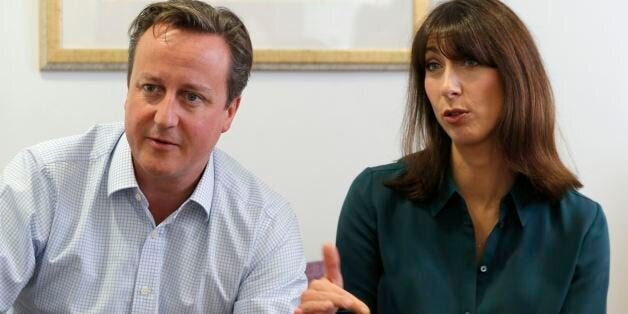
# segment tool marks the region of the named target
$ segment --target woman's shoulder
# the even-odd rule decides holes
[[[522,201],[519,211],[523,218],[523,222],[528,221],[532,223],[532,226],[538,226],[543,228],[551,226],[560,226],[560,234],[578,238],[583,238],[590,228],[596,226],[601,228],[605,228],[606,222],[605,216],[601,205],[587,196],[572,188],[566,191],[560,199],[552,201],[539,196],[533,200],[531,198],[527,203]]]
[[[521,176],[515,183],[512,192],[515,202],[519,208],[525,211],[536,212],[552,217],[561,219],[592,220],[602,211],[601,205],[574,188],[569,188],[557,199],[552,199],[542,193],[534,187],[530,179]]]
[[[572,188],[565,193],[561,199],[561,203],[576,205],[580,205],[578,207],[593,208],[601,206],[595,201],[581,192],[577,190]]]
[[[604,216],[601,205],[587,196],[574,189],[569,189],[563,196],[560,201],[559,206],[563,215],[567,218],[572,218],[569,220],[576,220],[584,222],[586,224],[592,223],[600,216]]]
[[[399,197],[392,189],[387,186],[387,183],[405,173],[406,168],[403,162],[394,162],[388,164],[380,165],[367,168],[357,175],[350,187],[347,197],[349,200],[360,199],[372,203],[389,202],[391,198],[395,199]]]
[[[397,161],[392,163],[369,167],[365,169],[358,175],[354,181],[354,183],[366,183],[380,185],[397,177],[401,175],[406,172],[406,164],[402,161]]]

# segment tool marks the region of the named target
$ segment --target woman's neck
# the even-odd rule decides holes
[[[453,177],[466,204],[468,212],[473,224],[476,250],[476,263],[480,262],[484,253],[486,243],[488,238],[499,218],[501,198],[510,190],[514,180],[514,173],[508,168],[505,158],[496,145],[482,145],[471,147],[459,147],[453,144],[451,161]]]
[[[475,205],[472,207],[486,208],[493,204],[499,204],[502,198],[510,189],[514,181],[515,175],[509,168],[504,156],[495,145],[482,145],[470,147],[461,147],[454,144],[452,147],[452,154],[451,161],[453,178],[461,193],[466,202]]]

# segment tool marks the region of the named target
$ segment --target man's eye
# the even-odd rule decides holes
[[[146,84],[142,86],[143,91],[147,93],[154,93],[158,91],[158,87],[156,85],[150,84]]]
[[[200,100],[201,98],[197,94],[190,92],[186,92],[184,95],[186,101],[189,102],[196,102]]]

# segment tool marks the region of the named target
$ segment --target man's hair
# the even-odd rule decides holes
[[[219,7],[215,8],[204,2],[193,0],[171,0],[151,4],[141,11],[132,23],[129,29],[130,43],[129,41],[127,83],[129,86],[137,44],[141,36],[151,27],[158,24],[164,24],[182,30],[219,35],[224,39],[229,48],[231,61],[227,81],[227,107],[235,97],[240,96],[247,83],[251,70],[253,59],[252,44],[246,27],[236,15],[228,9]]]
[[[411,200],[427,200],[442,184],[450,164],[451,140],[439,124],[425,90],[426,62],[425,57],[428,41],[436,46],[445,57],[454,60],[474,59],[483,65],[493,67],[498,71],[502,83],[504,96],[503,111],[495,130],[498,144],[506,159],[508,166],[514,173],[523,175],[528,178],[536,190],[546,197],[555,200],[561,197],[568,189],[581,187],[580,183],[561,161],[557,152],[554,135],[555,127],[555,111],[552,90],[539,53],[531,35],[524,24],[512,10],[498,0],[454,0],[440,4],[429,14],[414,38],[412,49],[408,100],[404,122],[403,150],[407,173],[389,182],[388,186],[407,195]]]

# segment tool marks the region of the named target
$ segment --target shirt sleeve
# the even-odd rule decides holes
[[[240,287],[237,299],[234,305],[233,314],[279,313],[292,313],[299,303],[300,296],[307,286],[307,280],[305,274],[305,261],[298,221],[296,216],[287,203],[279,206],[279,210],[274,213],[272,217],[266,217],[258,229],[255,244],[247,273]]]
[[[12,160],[0,176],[0,215],[2,222],[0,229],[0,312],[4,312],[11,308],[17,297],[32,276],[36,265],[36,256],[43,251],[48,230],[45,226],[50,226],[42,213],[43,209],[50,208],[54,201],[51,196],[51,187],[30,151],[26,151],[21,153]]]
[[[341,261],[341,270],[343,275],[344,289],[362,301],[375,313],[377,309],[377,290],[382,268],[377,231],[377,216],[376,211],[371,200],[373,196],[371,172],[368,168],[358,176],[352,184],[347,195],[340,214],[338,225],[336,242]]]
[[[607,293],[609,281],[610,255],[608,227],[604,213],[598,204],[596,217],[589,229],[585,234],[573,277],[568,293],[560,313],[606,313]]]

